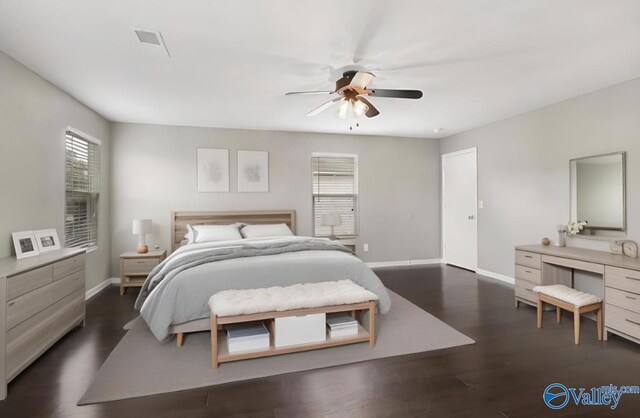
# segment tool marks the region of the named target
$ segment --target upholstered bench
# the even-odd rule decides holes
[[[280,287],[239,290],[228,290],[217,293],[210,297],[209,304],[211,315],[211,347],[212,367],[217,368],[219,363],[309,350],[363,342],[368,342],[372,348],[375,343],[375,307],[379,296],[348,280],[331,282],[309,283]],[[354,319],[358,319],[364,311],[368,311],[368,330],[359,324],[357,334],[345,337],[329,337],[325,335],[325,340],[279,347],[273,345],[276,329],[275,323],[282,318],[291,318],[295,321],[306,316],[322,314],[323,319],[326,313],[349,312]],[[269,348],[257,351],[230,353],[225,340],[217,335],[220,325],[244,323],[262,320],[270,331],[272,343]],[[324,319],[321,332],[326,333]]]
[[[538,295],[537,308],[537,327],[542,329],[542,321],[543,303],[548,303],[556,307],[556,319],[559,324],[561,320],[561,308],[574,313],[574,340],[575,344],[579,344],[580,338],[580,314],[596,311],[597,320],[597,329],[598,341],[602,341],[603,328],[602,299],[598,297],[563,285],[557,284],[558,285],[537,286],[532,289]]]

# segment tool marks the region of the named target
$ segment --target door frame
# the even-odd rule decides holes
[[[476,161],[475,184],[475,194],[474,198],[475,204],[475,216],[476,220],[475,225],[476,242],[475,249],[475,266],[473,266],[473,271],[478,272],[478,221],[479,223],[478,213],[478,147],[472,147],[447,153],[441,155],[441,244],[442,260],[445,265],[447,261],[445,249],[445,216],[446,216],[444,204],[445,200],[445,159],[468,153],[474,153]]]

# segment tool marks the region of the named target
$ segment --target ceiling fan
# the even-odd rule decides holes
[[[308,112],[306,116],[313,116],[339,103],[338,112],[338,117],[344,120],[347,116],[350,108],[356,117],[365,115],[368,119],[381,114],[366,97],[378,97],[412,99],[420,99],[423,95],[422,91],[418,90],[406,90],[372,89],[367,87],[375,76],[371,73],[367,72],[350,70],[343,73],[343,77],[337,80],[335,91],[289,92],[285,95],[336,94],[339,96]]]

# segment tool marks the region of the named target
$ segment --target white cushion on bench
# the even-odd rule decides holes
[[[278,287],[238,290],[228,290],[219,292],[210,297],[209,304],[212,313],[220,317],[289,310],[359,303],[377,300],[379,296],[348,280],[300,284],[284,287]]]
[[[534,292],[543,294],[563,301],[573,305],[573,306],[580,307],[602,302],[602,299],[594,295],[579,291],[561,284],[553,285],[537,286],[533,288]]]

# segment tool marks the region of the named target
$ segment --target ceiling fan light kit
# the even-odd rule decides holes
[[[398,98],[407,99],[420,99],[424,94],[419,90],[406,90],[372,89],[368,86],[375,77],[371,72],[357,71],[347,71],[343,73],[343,77],[337,80],[335,91],[288,92],[284,95],[334,94],[338,94],[340,96],[323,104],[309,112],[306,116],[314,116],[331,107],[334,105],[339,104],[337,115],[339,119],[346,119],[350,109],[356,120],[356,127],[360,126],[356,119],[364,115],[368,118],[374,117],[381,114],[375,107],[365,96],[374,97]],[[351,131],[354,126],[350,126]]]

